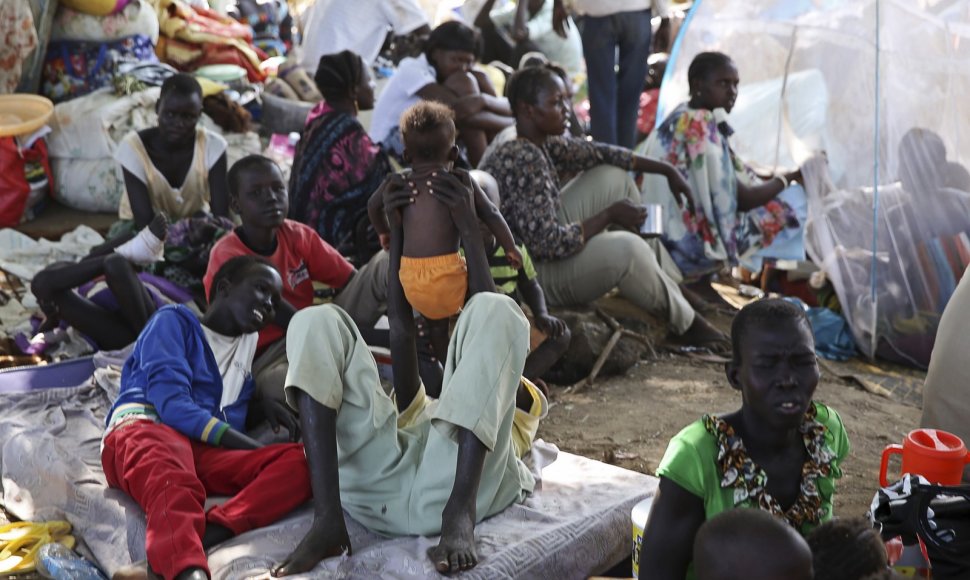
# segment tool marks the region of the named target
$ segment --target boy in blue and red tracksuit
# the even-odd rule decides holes
[[[146,549],[149,568],[165,578],[205,578],[209,575],[205,549],[242,532],[273,523],[312,497],[303,446],[295,443],[264,446],[243,433],[248,403],[254,387],[250,369],[259,330],[274,317],[282,283],[276,270],[263,259],[246,256],[226,261],[214,280],[210,306],[201,321],[183,305],[162,307],[148,322],[123,368],[120,393],[110,412],[103,443],[102,462],[109,485],[124,490],[145,510],[147,518]],[[284,408],[266,408],[267,419],[284,421],[294,439],[298,435],[295,422]],[[204,512],[205,497],[209,494],[234,496],[220,506]]]

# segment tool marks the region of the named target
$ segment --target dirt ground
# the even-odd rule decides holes
[[[740,394],[728,384],[721,364],[696,361],[683,356],[661,353],[658,360],[642,361],[624,375],[597,380],[592,388],[579,392],[565,393],[563,388],[553,386],[549,416],[540,425],[538,436],[566,451],[653,475],[671,437],[706,412],[728,412],[740,407]],[[824,369],[815,399],[837,410],[844,420],[852,449],[843,465],[844,476],[836,486],[835,513],[842,516],[864,515],[878,486],[878,473],[882,449],[889,443],[901,443],[905,433],[919,426],[920,410],[865,391],[854,384],[829,374]],[[729,327],[730,317],[720,316],[715,323],[724,330]]]

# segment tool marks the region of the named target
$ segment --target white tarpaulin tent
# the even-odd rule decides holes
[[[829,170],[804,176],[810,199],[810,219],[805,236],[809,254],[833,282],[860,351],[922,366],[927,364],[939,316],[970,258],[970,137],[970,0],[697,0],[675,44],[661,96],[658,119],[687,97],[687,67],[695,54],[709,49],[729,54],[737,64],[742,81],[739,98],[729,120],[735,130],[732,145],[745,160],[770,167],[795,167],[818,149],[827,152]]]

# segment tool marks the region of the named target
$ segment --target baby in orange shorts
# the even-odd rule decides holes
[[[475,209],[479,218],[496,238],[516,268],[521,267],[521,257],[509,228],[499,211],[467,173],[455,174],[451,167],[458,155],[454,114],[448,106],[431,101],[421,101],[402,113],[400,128],[405,148],[404,155],[412,168],[403,174],[411,191],[413,202],[402,210],[403,248],[398,276],[409,304],[427,319],[436,356],[443,359],[447,349],[448,319],[459,313],[465,301],[467,288],[467,272],[464,259],[459,253],[460,235],[447,206],[435,198],[432,179],[443,173],[452,173],[473,191]],[[369,215],[384,247],[388,247],[389,226],[384,212],[382,187],[371,198],[368,205]]]

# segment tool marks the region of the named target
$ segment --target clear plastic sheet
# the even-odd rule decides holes
[[[917,366],[927,366],[939,316],[970,259],[970,123],[970,0],[698,0],[675,47],[662,91],[658,119],[688,97],[687,68],[696,53],[715,49],[733,57],[741,77],[740,95],[729,120],[735,131],[731,145],[747,162],[784,171],[805,163],[815,151],[824,150],[829,164],[812,163],[803,170],[811,207],[806,237],[807,252],[833,283],[860,350],[870,357],[880,356]]]

